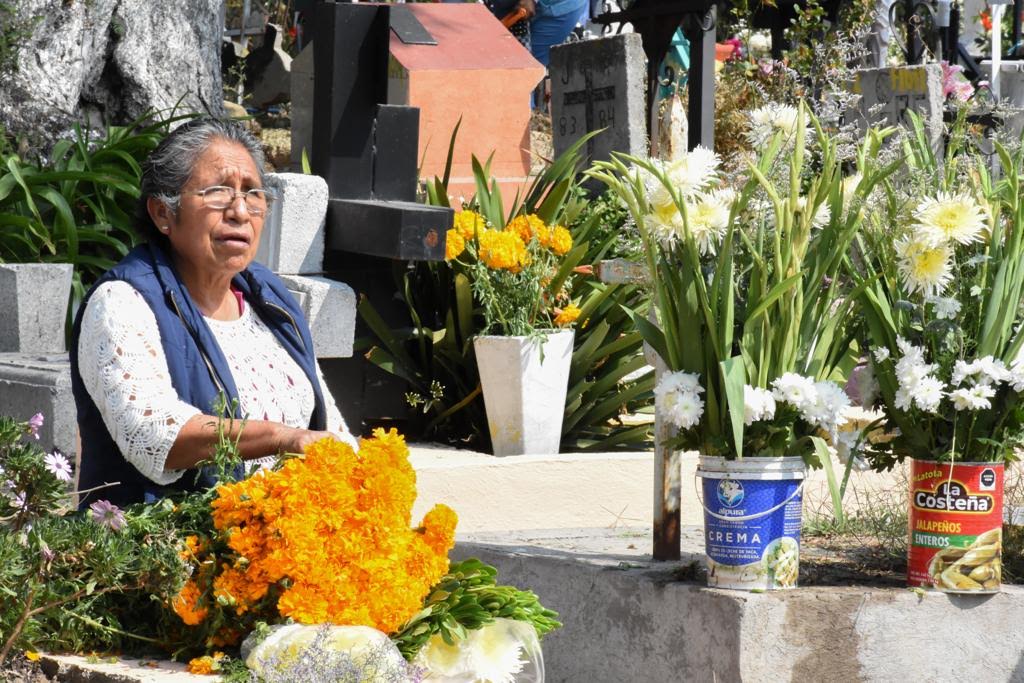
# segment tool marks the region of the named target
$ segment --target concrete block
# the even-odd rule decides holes
[[[71,286],[73,268],[71,264],[1,264],[0,270],[0,353],[32,353],[36,354],[61,353],[65,351],[65,325]]]
[[[0,353],[0,414],[26,421],[36,413],[43,413],[45,421],[39,433],[39,445],[48,451],[55,447],[72,457],[76,454],[77,425],[76,410],[71,388],[70,363],[67,355],[43,355]]]
[[[356,317],[356,297],[354,291],[346,284],[323,277],[309,276],[281,275],[281,277],[298,301],[309,324],[313,340],[315,352],[318,358],[337,358],[348,357],[352,355]]]
[[[452,559],[476,557],[498,568],[499,583],[532,589],[546,606],[559,612],[564,627],[545,637],[542,643],[548,683],[607,681],[742,681],[746,683],[774,683],[778,681],[948,681],[967,682],[1024,681],[1024,588],[1006,585],[999,594],[970,596],[862,586],[823,586],[757,593],[712,589],[678,576],[700,556],[685,553],[681,562],[652,562],[645,541],[619,531],[580,530],[576,537],[529,539],[515,537],[468,540],[457,543]],[[694,529],[684,529],[684,538],[701,537]]]
[[[268,215],[255,259],[278,274],[320,274],[323,270],[324,240],[324,229],[328,198],[328,188],[325,180],[319,176],[291,173],[267,174],[267,188],[276,194],[278,198],[273,204]]]

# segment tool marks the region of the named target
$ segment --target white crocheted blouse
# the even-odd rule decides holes
[[[112,281],[99,286],[85,307],[78,346],[80,374],[87,392],[97,406],[106,427],[124,455],[144,476],[164,486],[179,479],[186,470],[164,470],[167,456],[183,424],[202,411],[179,399],[171,380],[155,315],[137,290],[124,281]],[[205,319],[225,356],[238,391],[241,414],[249,419],[270,420],[294,427],[307,427],[315,404],[313,389],[304,372],[250,307],[245,304],[241,317],[233,322]],[[354,441],[316,366],[326,405],[327,429],[355,446]],[[247,462],[254,467],[273,463],[273,456]]]

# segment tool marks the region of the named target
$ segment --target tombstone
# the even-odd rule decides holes
[[[586,133],[603,129],[602,133],[587,140],[586,156],[592,161],[609,159],[613,150],[643,157],[647,152],[646,87],[647,71],[641,36],[636,32],[586,41],[568,43],[552,47],[549,67],[551,84],[552,138],[555,156],[560,155]]]
[[[389,54],[392,31],[403,41],[433,40],[406,5],[379,5],[324,2],[316,6],[315,66],[312,127],[311,162],[313,171],[327,181],[328,193],[324,270],[327,277],[345,282],[377,309],[391,327],[410,325],[404,306],[396,302],[395,267],[408,260],[444,260],[446,233],[453,225],[453,210],[414,203],[417,183],[419,109],[387,104]],[[361,356],[321,364],[327,382],[347,421],[357,429],[361,421],[406,417],[405,383],[383,372]]]
[[[852,92],[861,96],[856,107],[847,113],[848,120],[857,122],[863,135],[870,126],[887,125],[908,125],[907,111],[912,110],[921,116],[928,132],[933,149],[940,150],[942,143],[942,130],[944,103],[941,66],[937,64],[920,65],[858,70],[851,85]]]
[[[246,87],[251,96],[252,105],[261,109],[269,105],[289,101],[291,92],[290,77],[292,57],[283,50],[283,35],[279,27],[267,23],[263,43],[257,48],[253,49],[245,59]]]
[[[473,154],[483,161],[491,156],[491,172],[499,181],[503,194],[512,195],[525,184],[530,170],[530,93],[543,78],[545,70],[484,5],[475,3],[409,3],[407,9],[437,43],[402,39],[396,32],[391,36],[387,100],[389,104],[419,107],[420,115],[418,156],[423,179],[443,176],[452,131],[459,126],[452,162],[449,195],[470,197],[475,191],[471,161]]]

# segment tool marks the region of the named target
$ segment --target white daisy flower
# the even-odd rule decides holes
[[[914,218],[919,225],[918,232],[926,242],[932,246],[937,246],[954,242],[961,244],[968,244],[980,240],[986,228],[987,214],[971,195],[964,193],[954,194],[939,192],[935,198],[925,198],[914,212]]]
[[[890,350],[886,347],[877,347],[872,353],[874,358],[877,363],[882,363],[890,357]]]
[[[773,381],[773,395],[776,400],[788,403],[802,411],[807,406],[812,405],[817,398],[814,382],[810,379],[794,373],[786,373]]]
[[[904,238],[896,242],[895,247],[899,259],[898,266],[901,278],[911,292],[921,292],[927,297],[933,297],[939,294],[952,279],[951,259],[953,251],[947,243],[933,246],[924,241],[908,238]]]

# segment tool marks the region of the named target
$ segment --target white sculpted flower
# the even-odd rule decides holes
[[[687,221],[694,239],[702,255],[714,254],[728,224],[734,192],[724,191],[704,193],[696,195],[693,202],[687,206]]]
[[[876,362],[881,363],[888,359],[890,356],[890,350],[886,347],[878,347],[872,352]]]
[[[745,424],[749,427],[754,421],[771,420],[775,417],[776,406],[775,399],[770,390],[744,385],[744,414]]]
[[[699,396],[704,390],[699,383],[699,375],[680,371],[664,373],[655,388],[656,408],[661,414],[673,424],[682,429],[689,429],[698,424],[704,408],[703,400]]]
[[[915,211],[914,217],[919,226],[918,231],[925,241],[934,246],[955,242],[962,244],[969,244],[979,240],[986,228],[987,216],[984,209],[968,193],[953,194],[939,192],[935,198],[925,198]]]
[[[524,623],[509,619],[500,618],[487,625],[470,632],[468,639],[469,659],[474,680],[496,683],[514,683],[517,674],[521,672],[527,662],[523,655],[523,641],[519,631]]]
[[[956,319],[961,309],[961,305],[959,301],[954,298],[942,297],[929,297],[926,302],[933,304],[935,316],[939,319],[945,319],[952,320]]]
[[[703,146],[697,146],[692,150],[682,155],[667,165],[666,174],[672,186],[685,198],[690,197],[704,190],[718,179],[718,171],[720,160],[716,153]]]
[[[991,403],[989,399],[995,395],[995,391],[991,386],[985,385],[975,385],[974,387],[958,389],[950,393],[955,409],[959,411],[970,410],[974,411],[979,410],[991,408]]]
[[[898,266],[902,279],[911,292],[921,292],[927,297],[933,297],[939,294],[952,279],[951,260],[952,250],[948,244],[933,246],[924,241],[910,238],[904,238],[896,242],[895,247],[899,260]]]
[[[768,146],[776,133],[782,133],[786,146],[795,143],[796,133],[799,116],[797,107],[777,104],[770,104],[752,111],[749,113],[750,126],[746,134],[747,141],[758,151]]]

